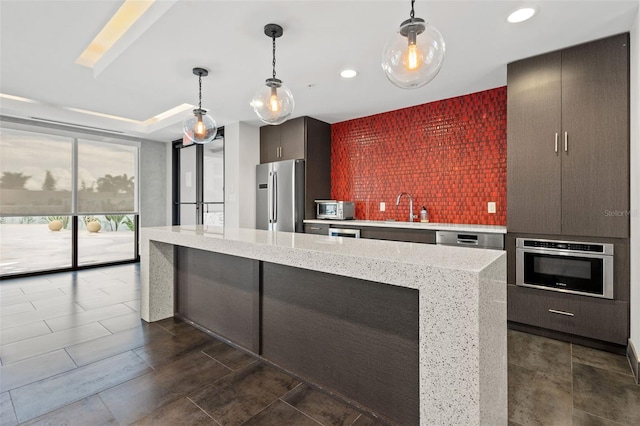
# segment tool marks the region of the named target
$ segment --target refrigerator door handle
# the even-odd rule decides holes
[[[278,189],[277,172],[273,172],[273,181],[272,198],[273,196],[272,207],[273,223],[277,223],[278,215],[278,207],[277,203],[278,195]]]
[[[273,172],[269,172],[269,179],[267,187],[267,204],[268,218],[268,222],[269,224],[273,223],[273,213],[272,215],[273,209],[272,203],[273,197],[272,198],[273,186]]]

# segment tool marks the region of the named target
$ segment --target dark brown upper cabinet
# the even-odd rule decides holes
[[[305,219],[315,219],[315,199],[329,199],[331,195],[331,128],[329,124],[307,116],[303,116],[285,122],[276,126],[268,125],[260,128],[260,163],[298,159],[305,159]]]
[[[508,144],[507,167],[507,225],[509,232],[624,238],[629,237],[629,34],[623,34],[508,64],[507,139]]]

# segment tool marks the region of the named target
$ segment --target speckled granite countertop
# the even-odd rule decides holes
[[[507,231],[506,226],[490,225],[466,224],[438,223],[405,222],[401,221],[384,221],[362,220],[322,220],[315,219],[311,220],[304,220],[304,223],[317,224],[322,224],[346,226],[365,226],[376,227],[429,230],[443,230],[459,232],[472,232],[495,233],[505,234]]]

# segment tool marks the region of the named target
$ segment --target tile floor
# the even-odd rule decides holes
[[[139,277],[137,264],[67,273],[0,281],[0,425],[215,425],[381,425],[380,421],[195,329],[187,324],[173,319],[147,324],[139,319]],[[640,425],[640,386],[635,384],[625,357],[510,330],[509,335],[509,425]]]

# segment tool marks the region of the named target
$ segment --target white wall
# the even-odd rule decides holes
[[[636,354],[640,356],[640,117],[640,11],[639,9],[632,27],[630,44],[631,52],[631,82],[631,108],[630,112],[631,122],[631,163],[630,167],[631,175],[631,258],[631,340],[636,351]]]
[[[260,158],[259,151],[259,128],[239,122],[225,126],[225,215],[224,219],[225,227],[255,228],[256,190],[255,170]]]

